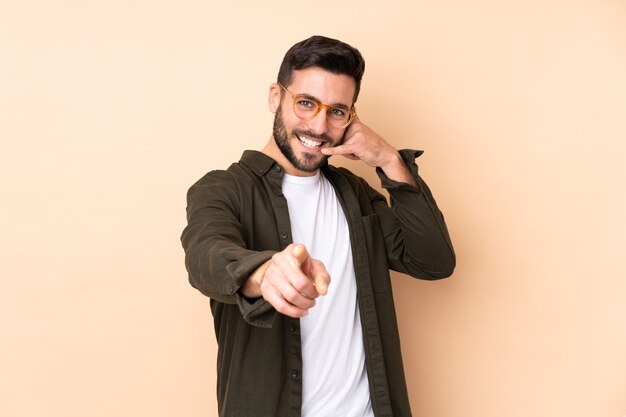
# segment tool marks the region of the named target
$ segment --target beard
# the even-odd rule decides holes
[[[273,127],[273,137],[278,147],[289,162],[297,169],[304,172],[314,172],[321,168],[325,167],[328,163],[329,156],[304,152],[299,159],[296,154],[289,140],[289,136],[293,136],[297,139],[296,135],[300,135],[322,140],[332,144],[334,142],[332,138],[325,134],[318,135],[310,131],[295,129],[292,132],[288,133],[283,121],[282,114],[282,106],[279,106],[275,115]],[[342,137],[338,144],[344,141]]]

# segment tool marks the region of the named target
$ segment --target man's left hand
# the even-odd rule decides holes
[[[356,118],[347,129],[343,143],[339,146],[328,148],[322,148],[321,152],[326,155],[340,155],[353,160],[360,160],[372,167],[380,167],[390,179],[415,185],[415,182],[413,178],[396,149],[387,143],[382,137]]]

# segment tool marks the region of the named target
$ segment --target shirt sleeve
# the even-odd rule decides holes
[[[247,248],[242,231],[242,226],[239,220],[240,200],[235,182],[227,171],[212,171],[190,188],[187,195],[187,225],[182,234],[181,239],[185,252],[185,262],[190,284],[205,295],[219,302],[238,305],[243,317],[249,324],[270,328],[277,313],[264,298],[248,299],[242,296],[239,291],[251,273],[259,266],[271,258],[275,251],[255,251]]]
[[[390,196],[390,206],[381,194],[370,188],[371,201],[380,223],[384,236],[388,259],[391,269],[419,278],[428,279],[438,279],[450,276],[455,268],[456,258],[444,217],[437,205],[430,189],[418,173],[418,166],[414,160],[424,152],[413,150],[399,150],[400,155],[416,182],[417,186],[392,180],[387,177],[381,169],[376,168],[382,187],[386,189]]]

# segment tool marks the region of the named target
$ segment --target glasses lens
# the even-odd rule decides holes
[[[310,99],[305,98],[301,97],[294,97],[294,110],[295,114],[299,117],[307,120],[311,119],[317,115],[319,111],[319,103]]]
[[[352,118],[352,114],[348,108],[341,106],[324,106],[315,100],[309,98],[298,96],[293,97],[293,103],[294,113],[300,118],[307,120],[311,120],[318,115],[322,106],[327,108],[326,116],[329,123],[334,127],[342,128],[348,125]]]
[[[343,127],[349,123],[351,117],[351,113],[347,108],[341,107],[330,107],[327,112],[327,118],[330,124],[336,127]]]

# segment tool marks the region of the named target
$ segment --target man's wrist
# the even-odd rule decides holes
[[[409,169],[406,165],[401,155],[395,150],[390,155],[387,162],[379,167],[389,179],[399,182],[408,183],[406,184],[417,185]]]
[[[262,296],[260,287],[266,270],[269,266],[271,262],[271,258],[269,260],[262,264],[253,271],[249,276],[244,285],[240,288],[240,292],[244,297],[249,298],[257,298]]]

